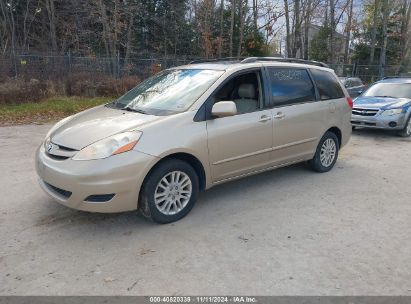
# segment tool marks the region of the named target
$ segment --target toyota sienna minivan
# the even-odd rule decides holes
[[[351,133],[351,99],[333,71],[321,63],[294,59],[250,57],[243,60],[224,60],[212,62],[199,62],[166,70],[146,80],[113,102],[87,110],[61,120],[48,133],[36,153],[36,169],[42,189],[56,201],[71,208],[93,212],[117,212],[137,210],[145,217],[159,223],[167,223],[181,219],[192,209],[201,191],[222,183],[253,174],[305,161],[317,172],[326,172],[332,169],[337,160],[339,151],[349,140]]]

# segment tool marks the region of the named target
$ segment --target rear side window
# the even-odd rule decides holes
[[[311,72],[319,92],[320,98],[321,100],[336,99],[345,97],[342,89],[336,77],[330,72],[316,69],[312,69]]]
[[[271,85],[271,92],[273,99],[275,105],[286,105],[290,104],[307,102],[316,100],[315,95],[315,89],[307,70],[304,69],[268,68]]]

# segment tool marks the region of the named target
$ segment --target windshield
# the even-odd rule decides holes
[[[411,98],[411,84],[401,83],[402,84],[386,83],[377,83],[369,88],[362,96],[383,97],[406,98]]]
[[[137,86],[115,101],[113,105],[117,108],[121,108],[132,111],[156,115],[167,115],[185,111],[214,83],[223,73],[223,71],[196,69],[183,69],[179,70],[166,70],[148,79]]]

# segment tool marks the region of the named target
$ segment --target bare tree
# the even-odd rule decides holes
[[[300,11],[300,0],[294,0],[294,32],[293,30],[294,35],[293,40],[292,57],[296,58],[298,50],[301,50],[301,30]]]
[[[374,63],[375,49],[376,39],[377,27],[377,23],[379,11],[379,0],[374,0],[374,4],[373,9],[374,9],[373,14],[373,21],[371,35],[371,44],[370,55],[369,64],[373,64]]]
[[[384,70],[386,62],[386,52],[388,36],[387,34],[388,14],[389,16],[388,0],[383,0],[382,8],[383,16],[383,29],[382,31],[383,41],[381,49],[380,59],[379,64],[379,74],[380,78],[384,78]]]
[[[218,50],[218,57],[221,58],[222,56],[223,35],[224,17],[224,0],[220,0],[220,28],[219,33]]]
[[[292,55],[291,44],[291,39],[290,20],[290,16],[289,9],[288,0],[284,0],[284,7],[286,23],[286,43],[287,57],[291,57],[289,56]]]
[[[253,20],[254,30],[257,31],[258,29],[258,0],[253,0],[252,13],[253,11]]]
[[[312,4],[312,0],[307,0],[306,3],[306,5],[304,17],[304,59],[308,59],[309,49],[309,37],[308,39],[309,31],[309,27],[311,22]]]
[[[50,34],[51,44],[53,52],[57,52],[57,44],[56,25],[56,13],[55,9],[54,0],[46,0],[46,8],[48,13],[49,23]]]
[[[402,12],[401,25],[400,33],[401,41],[400,39],[401,53],[401,61],[405,61],[407,57],[407,53],[409,41],[410,40],[409,33],[410,22],[411,12],[411,1],[407,0],[403,0],[402,8]]]
[[[330,22],[330,34],[329,41],[330,59],[331,63],[334,63],[335,59],[335,32],[336,28],[335,15],[335,0],[329,0],[329,10],[330,16],[329,14]]]
[[[246,16],[247,8],[247,1],[243,2],[243,0],[239,0],[239,12],[240,26],[239,41],[237,53],[237,57],[240,57],[242,48],[243,40],[244,25]]]
[[[353,8],[353,0],[348,0],[350,4],[349,3],[348,18],[346,26],[346,38],[345,43],[344,58],[344,62],[347,63],[348,63],[349,48],[350,43],[351,35]]]
[[[235,12],[235,5],[236,1],[235,0],[231,0],[231,15],[230,32],[230,36],[229,53],[230,57],[234,56],[233,55],[233,42],[234,30]]]
[[[132,40],[133,36],[134,24],[134,17],[137,13],[138,15],[139,7],[128,5],[125,1],[126,8],[128,12],[128,18],[127,31],[126,42],[125,49],[126,47],[125,56],[125,63],[127,64],[129,60],[132,50],[133,45]]]

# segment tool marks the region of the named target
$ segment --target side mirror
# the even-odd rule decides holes
[[[363,90],[360,90],[357,92],[360,96],[364,91]]]
[[[214,104],[211,111],[212,115],[218,117],[222,117],[233,116],[237,114],[237,110],[236,105],[233,101],[221,101]]]
[[[343,85],[345,86],[343,87],[348,88],[349,86],[349,84],[347,83]]]

